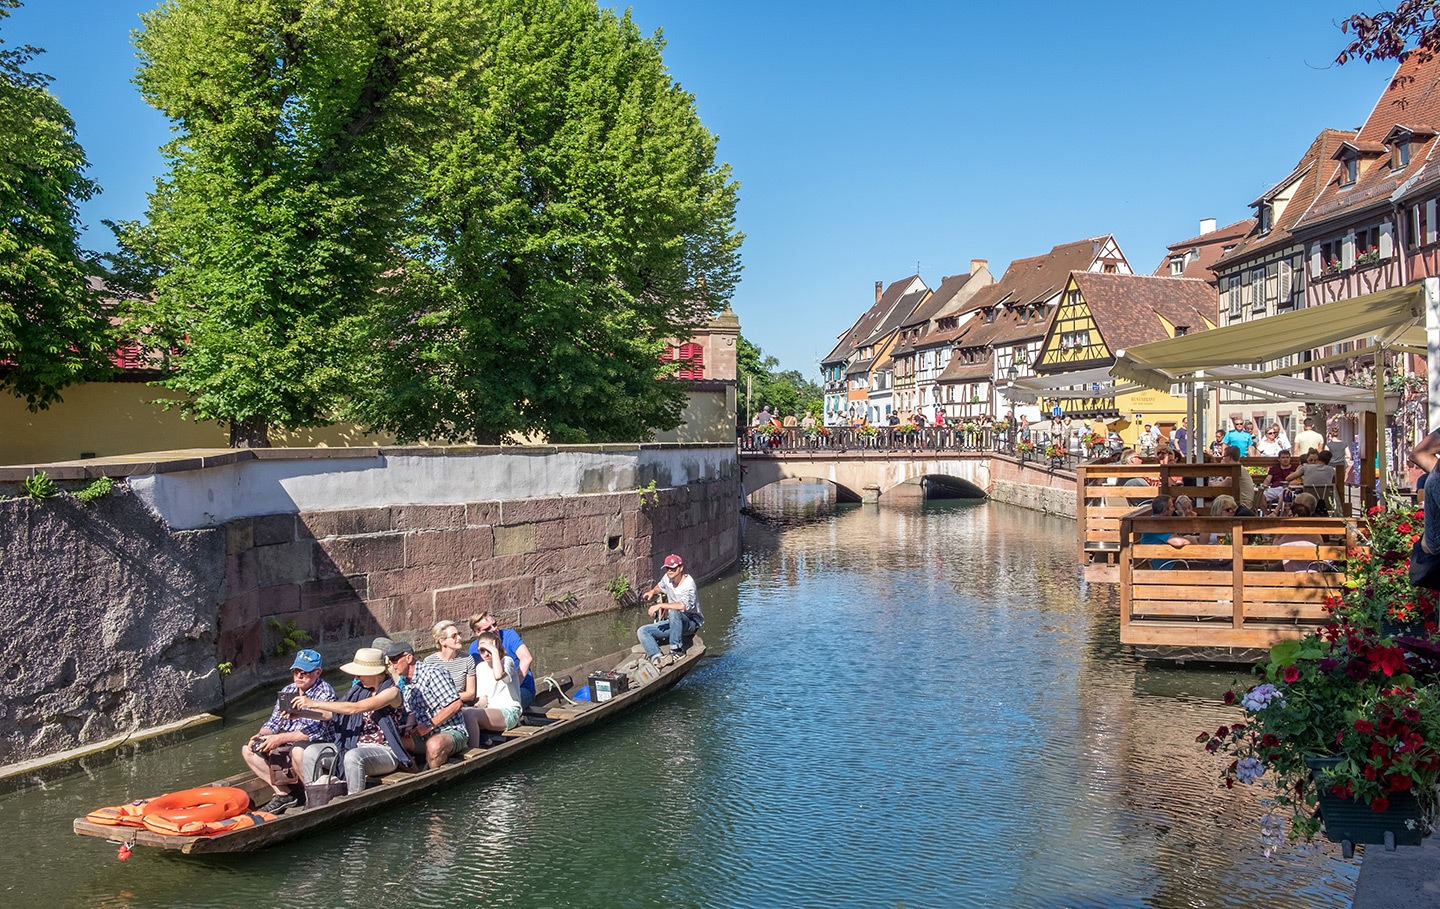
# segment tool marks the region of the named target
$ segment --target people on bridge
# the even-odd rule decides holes
[[[490,630],[479,634],[475,643],[481,661],[478,665],[481,692],[474,706],[465,708],[462,712],[471,747],[481,747],[484,732],[502,733],[519,725],[522,713],[516,662],[506,653],[499,636]]]
[[[250,738],[242,749],[242,758],[255,775],[270,786],[275,796],[259,810],[278,815],[300,803],[303,797],[303,783],[313,780],[320,752],[317,746],[331,742],[335,735],[334,725],[324,716],[297,715],[292,702],[301,695],[314,703],[334,701],[337,693],[322,678],[322,658],[317,651],[305,649],[297,652],[291,667],[292,682],[282,688],[272,713],[255,735]]]
[[[808,432],[816,427],[816,420],[813,414],[807,411],[800,422],[800,428],[804,431]]]
[[[357,650],[354,660],[340,667],[342,671],[355,677],[356,682],[341,700],[321,701],[305,695],[296,697],[293,703],[296,708],[321,709],[336,716],[337,737],[334,745],[321,747],[330,750],[346,782],[347,794],[353,795],[364,790],[367,778],[385,776],[401,767],[412,768],[415,763],[404,744],[404,729],[408,722],[403,693],[390,677],[384,652],[372,647]]]
[[[796,414],[792,412],[781,421],[784,428],[796,428],[799,424],[799,420]]]
[[[768,405],[764,405],[751,424],[755,427],[760,427],[770,424],[772,420],[772,415]]]
[[[694,578],[685,571],[683,560],[677,553],[665,557],[663,565],[665,574],[642,598],[648,601],[662,594],[666,599],[648,607],[647,612],[654,621],[637,630],[637,637],[649,658],[658,663],[683,655],[685,651],[684,638],[693,635],[703,623],[703,616],[698,599],[698,589]],[[669,652],[662,654],[660,642],[662,638],[668,640]]]
[[[482,661],[479,642],[480,637],[487,633],[495,634],[501,642],[506,653],[516,665],[519,690],[518,697],[522,708],[527,708],[533,703],[536,693],[535,682],[531,669],[535,657],[515,629],[502,628],[489,611],[471,617],[470,625],[476,639],[470,645],[470,654],[476,665],[477,673],[481,671],[478,664]]]
[[[421,663],[416,658],[409,642],[394,642],[386,653],[391,668],[397,675],[397,682],[404,691],[406,708],[410,716],[409,728],[402,730],[408,739],[407,746],[412,753],[425,759],[430,770],[443,766],[452,754],[466,750],[469,740],[460,711],[462,706],[459,694],[449,673],[434,663]]]

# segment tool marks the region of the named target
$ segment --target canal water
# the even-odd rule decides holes
[[[1233,719],[1217,699],[1236,672],[1169,668],[1135,660],[1118,647],[1115,591],[1077,582],[1071,522],[994,504],[932,502],[896,507],[818,507],[812,491],[790,488],[772,498],[793,506],[785,523],[749,520],[740,570],[702,590],[710,657],[677,690],[616,722],[387,814],[248,856],[198,860],[140,850],[121,863],[112,844],[69,834],[70,819],[91,807],[189,786],[233,772],[240,744],[264,718],[268,703],[235,710],[221,729],[0,796],[0,906],[9,907],[457,907],[1251,907],[1281,900],[1289,907],[1348,906],[1358,868],[1329,847],[1264,856],[1258,828],[1259,793],[1220,790],[1214,760],[1195,743],[1195,734]],[[637,610],[531,631],[526,640],[552,670],[626,643],[642,617]]]

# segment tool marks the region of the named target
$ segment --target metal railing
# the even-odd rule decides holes
[[[738,451],[747,454],[829,453],[873,452],[890,454],[948,452],[965,452],[1007,455],[1040,466],[1069,470],[1105,449],[1085,450],[1073,444],[1054,457],[1046,449],[1059,444],[1058,437],[1043,433],[1031,433],[1029,451],[1024,444],[1017,445],[1015,429],[1002,430],[955,427],[904,428],[900,427],[828,427],[808,430],[798,428],[772,429],[747,429],[737,439]]]

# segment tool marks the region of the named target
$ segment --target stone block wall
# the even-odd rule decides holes
[[[215,614],[224,587],[225,533],[219,529],[172,532],[124,487],[88,505],[67,497],[38,502],[19,498],[0,500],[0,663],[4,668],[4,696],[0,698],[0,765],[18,762],[178,719],[220,703],[221,691],[215,656]]]
[[[704,449],[662,447],[649,461],[642,451],[623,480],[657,479],[654,490],[583,492],[614,465],[576,469],[572,494],[555,485],[544,496],[417,504],[372,504],[385,488],[434,499],[447,484],[448,459],[488,458],[476,452],[394,459],[393,476],[372,477],[365,507],[344,508],[344,482],[308,499],[293,493],[295,477],[324,478],[324,458],[284,468],[285,488],[312,506],[285,513],[232,516],[207,528],[181,529],[163,517],[157,500],[174,514],[190,514],[195,496],[215,508],[194,458],[183,460],[185,482],[160,496],[143,494],[149,474],[88,505],[67,496],[49,500],[0,499],[0,656],[4,660],[6,697],[0,700],[0,765],[31,759],[219,707],[224,698],[285,675],[288,659],[274,653],[288,629],[302,630],[332,663],[382,633],[430,646],[429,629],[440,617],[460,621],[484,609],[521,628],[616,607],[608,585],[619,576],[642,589],[654,581],[665,554],[679,551],[698,578],[715,576],[739,559],[739,479],[732,448],[724,458]],[[227,458],[215,486],[234,492],[235,458]],[[274,503],[286,498],[262,486],[254,498]],[[414,478],[421,474],[442,480],[426,488]],[[102,473],[107,465],[84,462],[84,470]],[[234,667],[220,684],[219,663]]]

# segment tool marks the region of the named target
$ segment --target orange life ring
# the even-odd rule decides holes
[[[142,817],[147,821],[154,815],[178,825],[193,823],[207,823],[235,816],[246,810],[250,804],[249,795],[244,790],[234,787],[201,787],[168,794],[149,800],[141,807]]]

